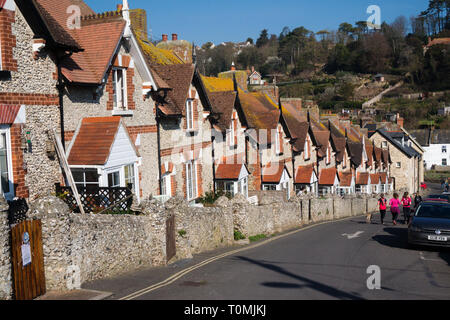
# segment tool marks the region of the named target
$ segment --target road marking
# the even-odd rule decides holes
[[[126,296],[118,299],[119,300],[131,300],[170,284],[174,282],[185,275],[191,272],[212,262],[216,261],[220,259],[234,254],[240,252],[248,250],[264,245],[268,243],[291,235],[320,225],[343,221],[350,219],[355,218],[355,216],[351,216],[345,218],[322,222],[311,225],[280,235],[273,237],[258,243],[224,253],[217,256],[212,257],[201,262],[195,265],[182,270],[166,279],[158,283],[154,284],[150,286],[137,291]]]
[[[433,259],[425,258],[423,252],[421,251],[420,250],[419,255],[421,260],[427,261],[442,262],[444,261],[437,259]]]
[[[347,236],[347,239],[353,239],[358,237],[363,233],[365,232],[363,231],[358,231],[353,234],[349,234],[345,233],[341,235],[343,236]]]

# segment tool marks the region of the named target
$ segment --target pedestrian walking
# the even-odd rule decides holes
[[[399,207],[401,202],[400,203],[399,196],[397,193],[394,193],[392,198],[389,203],[391,210],[393,224],[396,225],[397,223],[397,219],[400,212],[400,211]]]
[[[401,201],[403,208],[403,212],[404,224],[408,224],[410,219],[410,215],[411,207],[412,200],[408,192],[405,192],[401,200]]]
[[[384,220],[386,212],[387,206],[387,201],[383,194],[381,194],[381,196],[379,200],[378,199],[379,211],[380,209],[381,224],[384,225]]]
[[[422,182],[420,186],[423,192],[424,191],[427,189],[427,186],[425,182]]]
[[[441,188],[444,192],[445,188],[445,182],[443,179],[441,182]]]
[[[416,194],[414,198],[414,209],[418,209],[417,208],[423,200],[420,194],[421,193],[416,193]]]

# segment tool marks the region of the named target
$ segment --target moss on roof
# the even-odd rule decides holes
[[[234,85],[232,80],[227,78],[208,77],[201,75],[201,78],[204,84],[206,89],[210,92],[234,91]]]
[[[150,61],[155,64],[164,65],[182,64],[184,62],[169,50],[158,48],[151,43],[146,41],[139,37],[136,38],[145,54],[149,57]]]

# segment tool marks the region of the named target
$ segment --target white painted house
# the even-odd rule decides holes
[[[450,130],[446,129],[425,129],[421,130],[414,130],[412,133],[425,151],[423,156],[425,168],[426,170],[430,170],[434,166],[450,166]]]

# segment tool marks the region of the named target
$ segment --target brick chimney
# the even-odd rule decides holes
[[[123,4],[118,4],[117,7],[117,11],[122,11],[123,7]]]
[[[168,39],[168,35],[166,34],[162,34],[162,41],[166,42]]]
[[[174,41],[178,40],[178,35],[175,33],[173,33],[172,36],[172,41]]]

